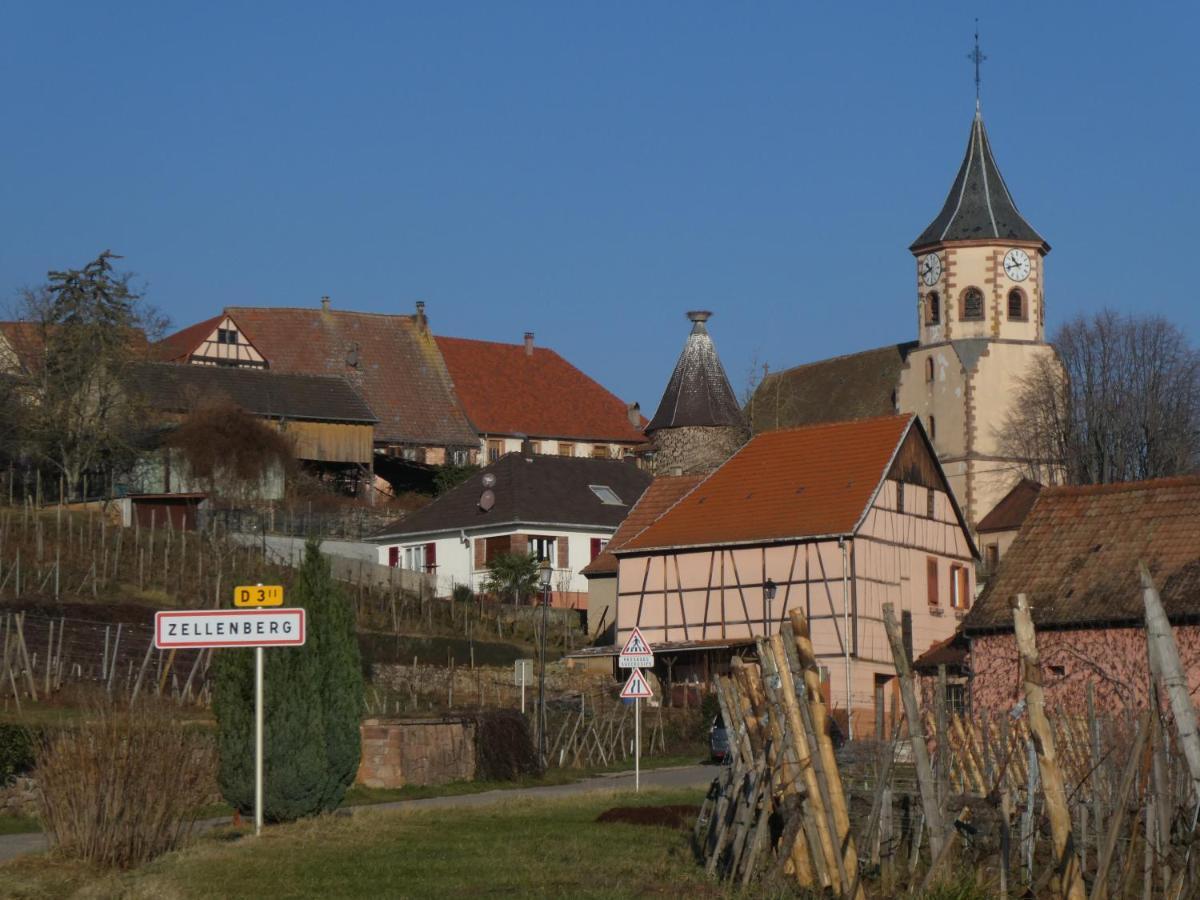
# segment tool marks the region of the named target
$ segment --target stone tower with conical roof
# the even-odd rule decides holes
[[[689,474],[710,472],[731,456],[747,439],[749,430],[705,323],[713,315],[707,311],[692,311],[687,314],[693,326],[655,414],[646,429],[653,451],[648,463],[655,474]]]
[[[1044,261],[1050,245],[1021,215],[998,168],[977,103],[964,158],[940,212],[909,248],[916,260],[916,303],[918,346],[908,354],[895,399],[900,411],[917,413],[930,436],[952,486],[972,528],[1022,476],[1022,461],[1004,435],[1005,425],[1024,378],[1047,361],[1057,364],[1053,349],[1045,341]]]

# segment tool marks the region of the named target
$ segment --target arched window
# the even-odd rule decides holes
[[[927,294],[926,301],[926,324],[932,325],[939,324],[941,315],[940,310],[940,296],[936,291],[932,291]]]
[[[960,319],[966,321],[984,319],[984,300],[982,292],[976,288],[972,287],[967,289],[962,293]]]
[[[925,378],[926,382],[933,382],[935,379],[935,369],[934,362],[932,357],[927,357],[925,363]]]
[[[1008,295],[1008,320],[1025,321],[1028,317],[1024,294],[1019,288],[1013,288]]]

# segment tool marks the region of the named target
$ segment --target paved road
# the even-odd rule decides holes
[[[594,791],[633,791],[634,775],[631,771],[595,777],[569,784],[515,789],[501,789],[472,794],[429,798],[350,807],[346,808],[354,815],[383,809],[463,808],[479,807],[520,798],[551,799],[572,796]],[[695,765],[653,770],[641,773],[641,787],[671,789],[706,787],[718,773],[716,766]],[[39,833],[0,836],[0,863],[25,854],[44,851],[47,846],[46,835]],[[204,830],[229,824],[230,819],[226,817],[201,821],[197,826]]]

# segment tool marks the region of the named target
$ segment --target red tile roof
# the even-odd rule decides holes
[[[977,526],[977,531],[981,533],[1018,530],[1036,501],[1043,486],[1039,483],[1023,477],[983,518]]]
[[[528,355],[523,344],[511,344],[447,337],[436,338],[459,397],[473,425],[480,433],[620,442],[643,442],[644,434],[630,423],[625,403],[552,350],[535,346]]]
[[[225,310],[267,361],[272,370],[286,373],[342,376],[352,383],[380,420],[375,430],[375,442],[455,447],[477,447],[478,439],[456,397],[443,360],[433,336],[413,316],[302,308],[230,307]]]
[[[1066,627],[1143,621],[1144,609],[1137,569],[1139,559],[1148,563],[1169,616],[1193,620],[1200,615],[1200,477],[1193,476],[1122,484],[1044,488],[996,573],[988,582],[963,624],[968,633],[1012,628],[1011,600],[1019,593],[1027,594],[1036,625]]]
[[[629,551],[675,547],[720,545],[852,534],[888,471],[891,460],[914,421],[909,414],[767,432],[752,439],[673,508],[617,551],[619,556]]]
[[[186,362],[191,353],[214,331],[225,317],[224,313],[182,329],[153,344],[153,359],[165,362]]]
[[[614,575],[618,572],[618,561],[613,551],[621,547],[651,525],[689,491],[703,480],[703,475],[684,475],[680,476],[660,476],[652,482],[612,536],[604,551],[581,571],[585,576]]]
[[[0,322],[0,336],[10,347],[15,357],[15,361],[25,375],[40,369],[39,362],[42,356],[43,344],[41,328],[37,323],[29,321]]]

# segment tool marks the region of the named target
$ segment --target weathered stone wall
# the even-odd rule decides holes
[[[747,431],[741,428],[729,426],[687,426],[661,429],[653,434],[652,443],[655,453],[650,467],[654,475],[669,475],[675,467],[681,469],[683,474],[708,473],[721,465],[743,445],[748,437]]]
[[[469,719],[451,718],[405,720],[369,719],[362,723],[362,757],[357,777],[358,783],[375,788],[397,788],[406,785],[433,785],[473,779],[476,772],[475,723]]]
[[[1036,636],[1042,666],[1047,706],[1073,714],[1087,713],[1087,685],[1092,684],[1097,708],[1103,713],[1146,707],[1148,675],[1146,635],[1144,628],[1123,627],[1067,630],[1041,629]],[[1019,658],[1013,634],[984,635],[972,640],[970,666],[974,675],[971,686],[971,701],[975,711],[1008,711],[1022,696]],[[1184,625],[1173,628],[1193,697],[1200,691],[1200,626]]]
[[[478,708],[520,708],[521,691],[515,680],[513,667],[456,666],[453,670],[445,666],[389,664],[376,664],[372,669],[372,685],[377,693],[368,695],[368,703],[382,703],[383,707],[371,704],[369,711],[392,713],[396,712]],[[607,668],[600,671],[586,671],[563,660],[547,664],[546,689],[550,698],[618,687],[611,676],[609,659]],[[527,707],[534,702],[538,687],[536,665],[525,690]]]

